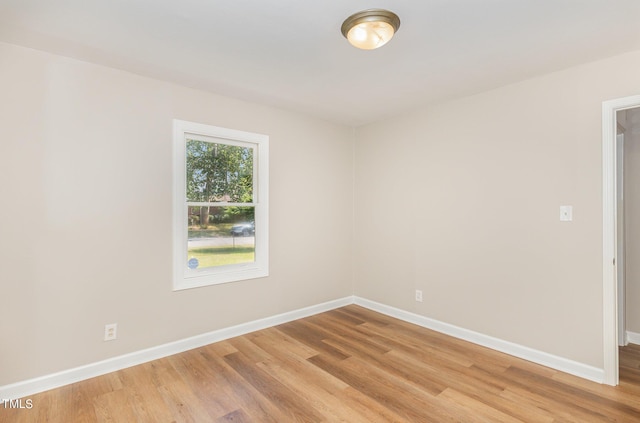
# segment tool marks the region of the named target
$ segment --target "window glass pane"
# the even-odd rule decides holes
[[[188,235],[187,268],[192,269],[208,268],[233,264],[250,263],[255,262],[255,244],[254,207],[246,207],[188,206]]]
[[[188,139],[186,143],[186,179],[187,201],[196,202],[220,202],[253,203],[253,148]]]

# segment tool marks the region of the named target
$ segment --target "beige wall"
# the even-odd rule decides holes
[[[218,329],[351,295],[353,291],[351,258],[352,174],[352,130],[294,114],[222,97],[111,69],[0,43],[0,287],[0,386],[39,376]],[[175,118],[270,135],[270,232],[271,277],[172,293],[171,271],[172,235],[172,122]],[[104,324],[118,322],[118,341],[102,342]]]
[[[626,310],[626,330],[636,333],[640,333],[640,110],[636,109],[627,113],[625,125],[625,161],[624,165],[625,175],[624,191],[625,225],[625,252]]]
[[[438,320],[597,367],[603,368],[602,287],[602,101],[640,93],[640,51],[521,82],[488,92],[417,111],[357,129],[355,151],[355,294]],[[574,222],[559,222],[560,205],[573,205]],[[413,299],[416,288],[424,291],[424,302],[418,303]]]

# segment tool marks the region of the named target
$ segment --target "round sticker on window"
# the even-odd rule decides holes
[[[193,258],[189,259],[187,264],[190,269],[195,269],[199,266],[199,262],[197,258]]]

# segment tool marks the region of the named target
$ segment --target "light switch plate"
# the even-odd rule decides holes
[[[560,206],[560,221],[572,221],[572,206]]]

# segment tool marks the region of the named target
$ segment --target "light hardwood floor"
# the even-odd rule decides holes
[[[246,335],[32,396],[33,409],[0,409],[0,422],[350,422],[614,422],[640,422],[640,345],[621,348],[621,384],[615,388],[594,383],[456,339],[373,312],[355,305],[346,307]]]

